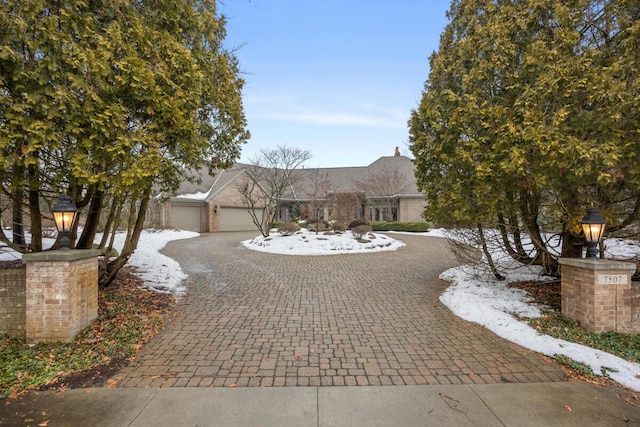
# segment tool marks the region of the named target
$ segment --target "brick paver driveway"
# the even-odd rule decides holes
[[[566,379],[558,366],[529,351],[501,339],[479,326],[460,320],[438,301],[438,297],[448,284],[437,279],[440,272],[456,264],[443,239],[414,236],[396,236],[408,245],[397,252],[324,256],[285,256],[255,252],[241,247],[240,241],[253,237],[256,233],[213,233],[192,239],[170,243],[163,253],[177,260],[189,275],[189,291],[180,306],[178,319],[149,343],[136,360],[114,377],[121,387],[384,385],[560,381]]]

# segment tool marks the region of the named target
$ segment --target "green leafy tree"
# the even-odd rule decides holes
[[[127,231],[125,245],[117,258],[107,260],[101,267],[101,284],[108,284],[134,251],[141,232],[152,189],[172,191],[182,179],[195,179],[186,172],[208,164],[211,170],[230,166],[239,156],[241,145],[248,137],[241,99],[242,84],[236,58],[222,47],[225,19],[216,14],[215,2],[211,0],[132,2],[116,0],[97,2],[80,0],[30,1],[8,0],[0,3],[2,26],[0,33],[0,152],[2,190],[18,205],[25,204],[30,212],[32,246],[13,245],[2,232],[0,239],[20,250],[42,251],[41,234],[42,201],[46,208],[61,191],[67,191],[86,215],[86,221],[76,244],[76,248],[90,248],[101,223],[106,225],[105,236],[115,233],[123,225]],[[106,236],[100,245],[107,253],[112,253]]]
[[[504,251],[519,261],[543,265],[549,273],[557,273],[557,256],[580,256],[582,241],[577,223],[588,204],[598,205],[610,221],[610,231],[622,230],[638,221],[640,201],[638,156],[640,152],[638,107],[640,102],[638,71],[640,64],[637,46],[640,12],[637,1],[566,1],[536,0],[489,2],[474,0],[454,0],[448,13],[450,22],[441,37],[439,50],[430,57],[431,69],[419,107],[413,111],[409,124],[411,149],[416,159],[418,185],[426,194],[430,206],[424,213],[429,219],[442,225],[472,227],[485,243],[486,228],[499,229]],[[560,248],[550,247],[548,233],[558,233],[561,243]],[[533,249],[524,248],[524,236],[531,238]]]

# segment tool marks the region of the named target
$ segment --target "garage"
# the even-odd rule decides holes
[[[182,230],[200,232],[202,231],[201,227],[202,221],[202,201],[195,202],[197,203],[179,202],[171,202],[171,226]]]
[[[243,231],[258,230],[246,208],[225,207],[220,209],[219,213],[220,217],[219,227],[219,231]],[[256,214],[261,215],[261,210]]]

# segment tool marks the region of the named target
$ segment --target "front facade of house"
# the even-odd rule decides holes
[[[335,201],[346,196],[351,202],[348,215],[354,218],[367,218],[373,221],[423,221],[422,216],[425,206],[425,198],[416,188],[413,164],[409,158],[399,155],[381,158],[367,167],[309,168],[296,170],[296,179],[290,186],[276,209],[278,221],[287,221],[299,218],[305,214],[322,219],[334,219],[340,208]],[[200,232],[235,231],[248,231],[257,229],[250,216],[240,191],[241,186],[250,180],[255,166],[238,163],[229,169],[218,172],[214,177],[209,176],[206,170],[200,171],[202,180],[200,184],[184,183],[173,197],[164,200],[158,197],[150,215],[150,221],[153,226],[171,227]],[[322,177],[323,184],[322,191],[318,191],[318,177]]]

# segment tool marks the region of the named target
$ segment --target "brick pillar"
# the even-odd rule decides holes
[[[7,333],[8,335],[20,338],[25,338],[25,268],[17,269],[0,269],[0,333]]]
[[[637,268],[634,263],[596,259],[562,258],[559,261],[561,265],[561,281],[562,315],[577,321],[589,331],[598,333],[608,331],[624,332],[628,333],[639,332],[632,322],[631,274]]]
[[[100,250],[67,250],[65,251],[51,251],[24,255],[23,260],[26,264],[26,343],[31,344],[43,341],[60,341],[67,342],[73,339],[76,334],[97,318],[98,310],[98,258]]]

